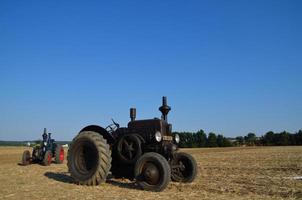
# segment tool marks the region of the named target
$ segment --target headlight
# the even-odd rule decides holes
[[[162,139],[162,135],[158,130],[155,134],[155,138],[157,142],[160,142]]]
[[[180,142],[180,138],[178,134],[175,134],[175,142],[178,143]]]
[[[47,142],[44,142],[44,145],[47,146]]]

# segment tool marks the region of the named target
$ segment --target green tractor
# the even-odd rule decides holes
[[[22,165],[28,165],[32,163],[38,163],[42,164],[46,166],[51,164],[54,158],[55,163],[59,164],[63,163],[64,159],[64,148],[60,145],[56,143],[54,139],[51,139],[51,133],[47,133],[46,128],[44,128],[44,132],[42,135],[43,140],[42,140],[41,144],[38,144],[33,147],[32,155],[29,150],[25,150],[23,153],[22,158]]]

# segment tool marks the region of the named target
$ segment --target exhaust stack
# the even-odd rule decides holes
[[[159,107],[160,112],[161,110],[162,116],[162,120],[166,121],[167,123],[168,121],[168,120],[167,116],[169,112],[171,109],[171,107],[167,105],[167,97],[163,96],[162,99],[162,105],[163,106]]]
[[[130,115],[131,121],[135,121],[136,117],[136,108],[130,108]]]

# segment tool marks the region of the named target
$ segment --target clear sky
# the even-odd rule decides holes
[[[112,117],[124,127],[129,120],[129,107],[137,107],[137,119],[160,117],[159,108],[163,94],[168,97],[168,104],[173,108],[168,117],[175,131],[195,131],[202,129],[229,136],[246,135],[249,131],[260,135],[270,130],[295,132],[302,128],[302,58],[302,1],[298,0],[258,0],[219,1],[215,0],[203,1],[154,1],[49,1],[17,1],[9,0],[0,2],[0,140],[26,140],[40,138],[45,126],[59,140],[71,140],[82,127],[91,124],[108,125]]]

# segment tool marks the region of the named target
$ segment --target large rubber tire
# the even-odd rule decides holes
[[[171,173],[170,166],[165,158],[161,155],[157,153],[152,152],[144,154],[140,157],[136,163],[134,171],[135,178],[137,183],[143,190],[154,191],[158,192],[164,190],[167,186],[170,181]]]
[[[52,154],[50,150],[46,151],[46,152],[43,159],[42,164],[46,166],[50,165],[52,161]]]
[[[55,151],[55,162],[58,164],[62,164],[64,160],[64,148],[60,145],[57,144]]]
[[[28,165],[30,164],[30,154],[29,150],[25,150],[23,153],[22,158],[22,165],[25,165],[23,166]]]
[[[128,134],[121,137],[118,142],[117,145],[116,151],[117,157],[118,158],[120,162],[127,164],[134,164],[142,154],[141,143],[140,139],[136,135],[132,134]]]
[[[191,155],[184,152],[178,152],[174,154],[174,159],[172,160],[171,167],[171,177],[172,181],[178,182],[182,182],[187,183],[193,182],[196,177],[197,173],[197,164],[195,159]]]
[[[98,133],[91,131],[83,131],[74,138],[71,144],[68,152],[67,161],[67,165],[72,177],[76,183],[83,185],[97,185],[105,181],[111,167],[111,151],[109,146],[103,136]]]

